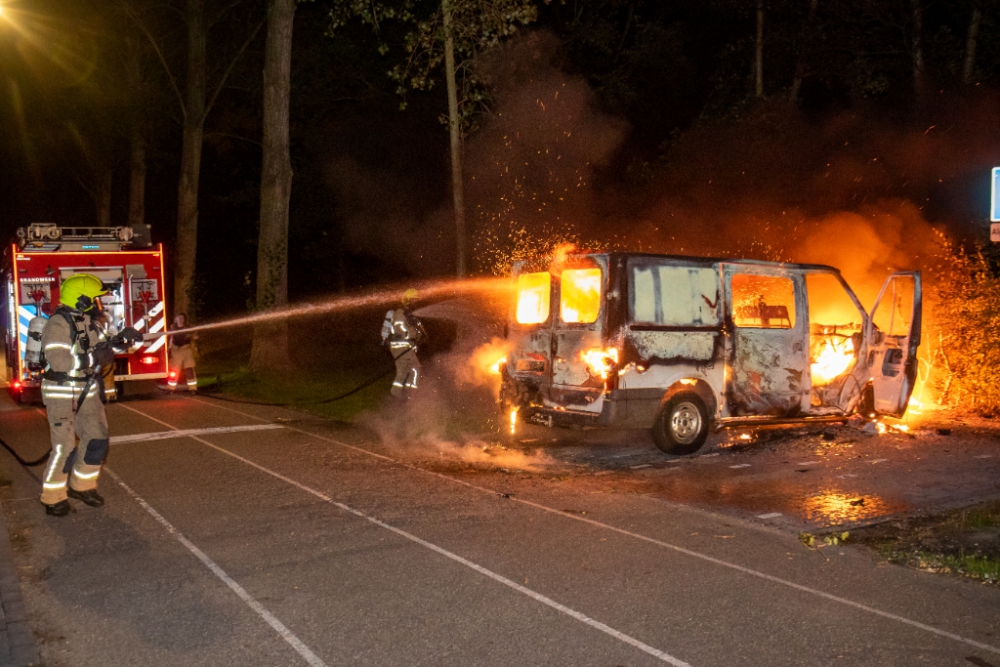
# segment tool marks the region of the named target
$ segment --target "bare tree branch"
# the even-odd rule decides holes
[[[187,117],[187,111],[181,91],[180,91],[175,77],[166,61],[159,44],[145,25],[131,10],[127,4],[123,4],[124,10],[129,17],[134,21],[146,36],[157,55],[166,73],[177,98],[183,118]]]
[[[218,84],[212,93],[205,108],[204,113],[207,117],[225,84],[235,65],[242,55],[252,42],[264,25],[265,21],[260,21],[232,59],[227,66]]]

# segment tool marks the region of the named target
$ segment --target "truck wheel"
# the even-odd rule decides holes
[[[664,404],[652,428],[652,434],[657,447],[665,453],[676,455],[685,455],[693,453],[700,449],[707,438],[709,427],[708,413],[703,400],[695,393],[682,393],[673,397]]]

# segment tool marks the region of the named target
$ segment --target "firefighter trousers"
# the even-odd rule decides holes
[[[99,474],[108,450],[109,437],[104,405],[101,401],[97,385],[92,383],[87,397],[78,411],[73,413],[83,389],[83,383],[61,383],[42,381],[42,393],[50,429],[52,448],[43,479],[41,502],[47,505],[55,504],[67,498],[67,484],[76,491],[86,491],[96,488]],[[76,446],[79,435],[80,447]]]
[[[418,379],[421,367],[416,352],[412,347],[401,353],[395,351],[396,375],[391,388],[391,394],[396,397],[402,397],[406,391],[407,393],[417,388]]]

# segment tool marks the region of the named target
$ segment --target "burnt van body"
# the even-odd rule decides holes
[[[860,409],[902,417],[916,378],[921,309],[921,281],[918,271],[891,274],[869,314],[836,269],[830,266],[628,253],[573,254],[547,270],[535,270],[523,263],[515,266],[515,295],[507,329],[509,351],[503,371],[502,401],[517,419],[549,425],[582,425],[651,429],[658,446],[671,454],[696,452],[711,430],[737,426],[758,426],[841,420]]]

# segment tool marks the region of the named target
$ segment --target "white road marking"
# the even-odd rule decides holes
[[[882,617],[943,637],[1000,655],[1000,647],[987,644],[889,612],[885,611],[788,580],[720,559],[621,528],[578,515],[563,512],[545,505],[511,495],[509,500],[569,519],[579,521],[668,549],[755,577]],[[436,472],[420,468],[365,449],[360,447],[294,427],[288,429],[416,471],[495,496],[500,493],[494,490]],[[199,398],[194,398],[198,402],[263,421],[265,419]]]
[[[850,474],[844,474],[837,477],[841,479],[854,478],[858,477],[858,475],[848,473]]]
[[[764,514],[758,515],[757,514],[756,518],[761,519],[771,519],[776,518],[782,516],[782,513],[778,512],[772,512]]]
[[[973,458],[980,459],[986,459],[991,458],[994,456],[989,454],[988,454],[986,455],[982,455],[976,456]]]
[[[870,464],[875,464],[889,461],[889,459],[883,459],[877,459],[869,461]]]
[[[120,436],[112,436],[109,444],[120,444],[178,438],[195,435],[267,430],[284,428],[278,424],[264,424],[260,425],[248,425],[169,431],[144,433]]]
[[[202,551],[190,541],[121,479],[121,478],[106,466],[102,470],[109,475],[130,495],[158,522],[211,571],[231,589],[305,659],[307,663],[313,667],[327,667],[325,663],[300,640],[279,620],[253,597]]]
[[[737,469],[742,468],[751,467],[751,464],[745,463],[741,463],[743,464],[738,464],[729,466],[729,468],[733,469]]]
[[[639,469],[652,467],[652,465],[650,464],[639,464],[641,465],[631,466],[631,469]]]
[[[800,462],[795,465],[797,465],[801,466],[814,465],[819,463],[819,461],[808,461],[804,462]]]
[[[347,512],[381,527],[465,566],[608,635],[676,667],[692,667],[690,664],[615,629],[520,584],[434,544],[349,506],[334,500],[325,494],[288,477],[211,443],[195,435],[188,435],[192,439],[302,490]],[[121,406],[170,428],[169,424],[129,406]],[[252,599],[233,581],[230,585],[245,600]],[[142,503],[151,513],[155,512],[119,480],[120,484]],[[203,560],[208,565],[211,561],[205,556]],[[169,525],[164,518],[161,523]],[[198,549],[192,544],[189,549]],[[168,530],[175,532],[171,525]],[[226,574],[220,570],[221,574],[220,578]],[[159,514],[153,514],[160,520]],[[186,546],[191,543],[184,541]],[[274,618],[275,623],[281,624]],[[176,533],[181,540],[180,533]]]

